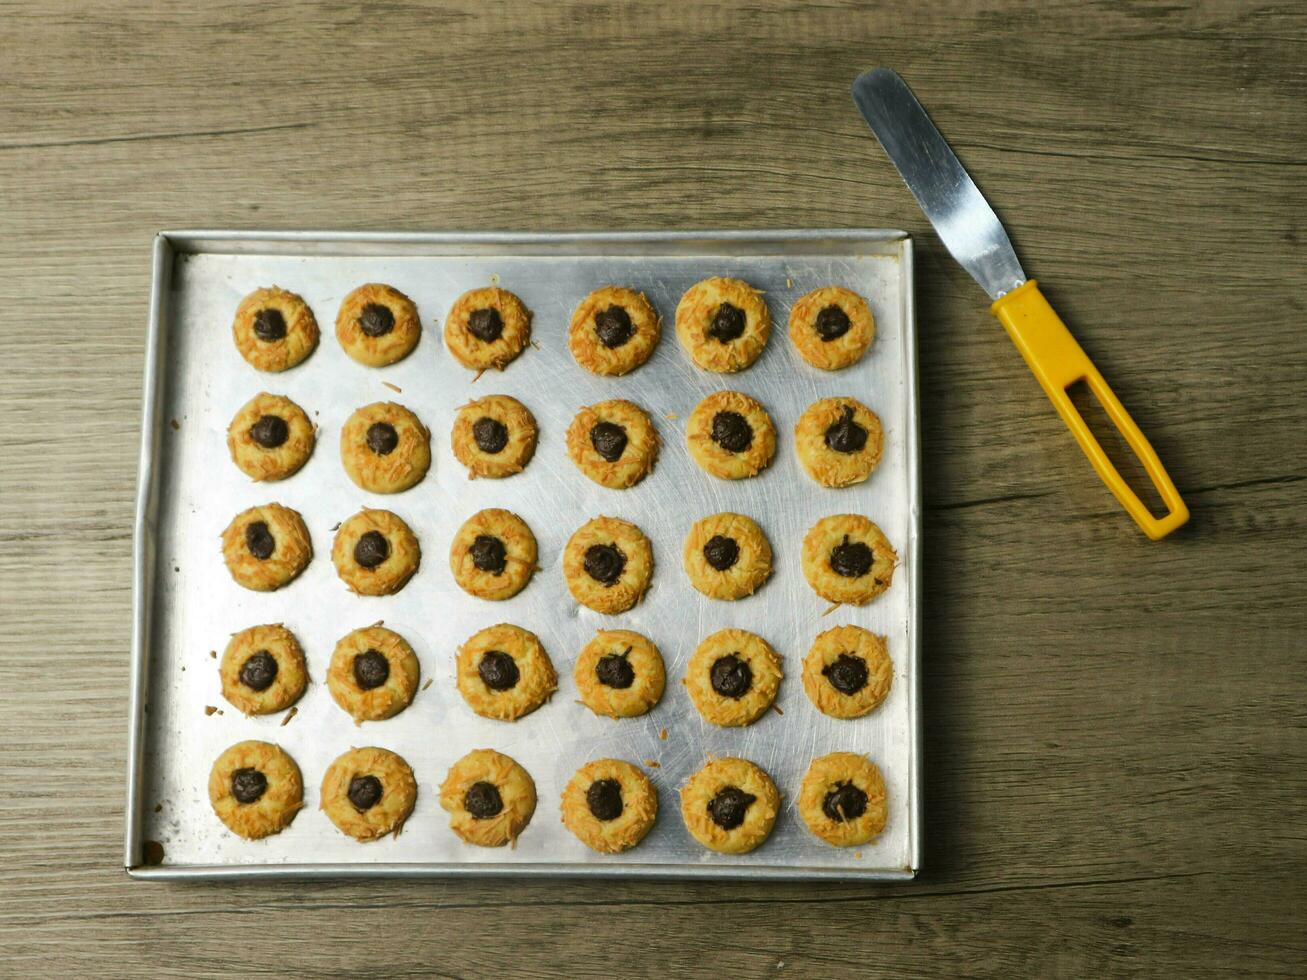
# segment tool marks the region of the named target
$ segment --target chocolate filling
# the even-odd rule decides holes
[[[357,564],[364,568],[369,569],[377,567],[389,557],[391,548],[388,541],[380,532],[373,530],[362,535],[355,546],[353,554]]]
[[[601,421],[592,427],[589,434],[591,443],[597,453],[607,462],[613,463],[620,459],[628,443],[627,433],[624,427],[609,421]]]
[[[757,798],[753,795],[745,792],[734,786],[729,786],[720,790],[706,806],[712,821],[725,830],[733,830],[743,823],[748,808]]]
[[[395,316],[387,306],[375,303],[368,303],[361,312],[358,321],[360,330],[367,336],[373,338],[379,337],[389,333],[395,326]]]
[[[598,681],[605,686],[616,689],[626,689],[631,687],[635,679],[634,671],[627,659],[633,647],[628,646],[621,654],[606,654],[597,661],[595,671]]]
[[[592,783],[587,791],[586,797],[587,805],[592,815],[600,821],[611,821],[620,816],[624,810],[620,783],[613,779],[601,779]]]
[[[519,670],[513,657],[506,653],[498,650],[490,650],[483,654],[477,666],[479,676],[489,689],[500,692],[512,689],[518,683],[520,676]]]
[[[492,784],[484,781],[479,781],[471,785],[465,794],[463,803],[464,809],[476,819],[487,819],[495,816],[503,810],[503,802],[498,788]]]
[[[848,782],[837,784],[836,788],[826,794],[822,806],[823,813],[832,821],[843,822],[854,820],[860,817],[866,812],[868,799],[866,793],[852,784]]]
[[[865,447],[868,437],[868,430],[853,420],[854,408],[846,406],[840,419],[830,425],[824,435],[824,441],[827,447],[834,451],[849,454],[861,451]]]
[[[350,782],[347,792],[347,798],[357,811],[363,812],[375,805],[382,799],[383,789],[381,782],[374,775],[354,776]]]
[[[252,556],[261,561],[266,560],[271,557],[275,549],[276,542],[265,521],[254,521],[247,525],[245,532],[245,540],[248,550]]]
[[[363,690],[372,690],[384,684],[388,679],[390,672],[390,668],[388,660],[382,653],[374,649],[368,649],[354,657],[352,667],[353,675],[358,687]]]
[[[289,436],[289,427],[285,420],[279,416],[273,415],[262,415],[250,428],[249,433],[254,442],[266,449],[274,449],[284,444]]]
[[[737,453],[744,452],[752,445],[753,429],[742,415],[733,411],[723,411],[715,414],[711,428],[711,439],[728,452]]]
[[[847,333],[851,326],[850,319],[843,309],[833,304],[822,309],[818,314],[814,322],[814,329],[823,342],[829,342],[837,339]]]
[[[634,334],[633,326],[628,313],[622,306],[610,305],[606,310],[598,312],[594,317],[595,331],[601,343],[607,348],[612,349],[620,347],[627,343]]]
[[[751,687],[753,678],[752,670],[747,663],[734,654],[729,654],[715,660],[710,670],[710,680],[712,688],[722,696],[737,699],[746,694]]]
[[[239,680],[244,686],[259,692],[266,690],[274,681],[278,672],[278,664],[275,658],[266,650],[261,650],[250,656],[244,663],[239,672]]]
[[[499,339],[503,332],[504,326],[502,318],[498,310],[491,308],[482,308],[472,312],[468,319],[468,331],[478,339],[485,343],[491,343]]]
[[[476,569],[498,575],[503,574],[507,563],[505,544],[497,537],[483,534],[476,537],[468,550]]]
[[[502,451],[508,443],[509,435],[507,427],[499,420],[483,416],[473,423],[472,430],[473,437],[478,447],[482,452],[493,455]]]
[[[725,344],[738,339],[744,332],[746,324],[746,318],[744,312],[739,308],[730,303],[722,303],[715,312],[705,335]]]
[[[862,577],[871,569],[874,559],[872,549],[862,542],[850,542],[849,536],[845,535],[842,543],[833,548],[828,559],[830,566],[838,575],[848,578]]]
[[[707,563],[717,571],[726,571],[732,567],[738,562],[740,551],[738,544],[733,538],[721,535],[714,535],[703,547],[702,552]]]
[[[842,652],[836,660],[823,668],[822,673],[836,690],[846,695],[854,695],[866,685],[869,673],[865,659]]]
[[[367,445],[372,452],[378,455],[388,455],[397,448],[399,437],[397,432],[391,424],[384,422],[375,422],[368,428],[366,436]]]
[[[587,549],[584,558],[584,569],[590,577],[604,585],[610,586],[619,580],[624,570],[627,559],[623,552],[613,544],[594,544]]]
[[[287,333],[287,327],[284,317],[279,310],[266,308],[261,310],[254,316],[253,327],[254,332],[259,339],[266,342],[272,342],[283,339]]]
[[[238,769],[232,773],[230,784],[233,797],[241,804],[250,804],[255,802],[263,796],[267,788],[267,780],[265,775],[259,770],[247,767]]]

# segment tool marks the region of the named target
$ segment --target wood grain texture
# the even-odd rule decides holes
[[[562,2],[132,4],[87,0],[74,4],[0,2],[0,701],[0,856],[0,974],[611,976],[1285,974],[1307,970],[1307,712],[1302,695],[1307,628],[1304,296],[1307,292],[1307,9],[1289,1],[848,4],[834,0],[638,4]],[[197,227],[400,229],[897,226],[917,235],[925,471],[927,872],[912,886],[539,882],[317,883],[187,887],[130,883],[119,867],[125,752],[131,526],[151,236],[158,228]],[[1194,512],[1191,525],[1162,545],[1145,541],[1098,483],[968,279],[943,251],[849,103],[849,80],[876,62],[900,69],[1000,210],[1026,264],[1158,448]]]

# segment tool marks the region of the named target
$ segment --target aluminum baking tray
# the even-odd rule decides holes
[[[147,879],[503,874],[904,880],[920,869],[922,853],[918,436],[911,241],[900,231],[806,231],[592,234],[420,234],[167,232],[155,240],[137,509],[125,864],[133,876]],[[558,670],[560,689],[549,704],[514,724],[481,719],[464,704],[452,680],[455,647],[475,630],[505,620],[539,633]],[[766,768],[783,794],[782,810],[770,839],[750,855],[724,856],[702,849],[681,824],[678,789],[709,754],[745,756]],[[774,711],[746,729],[719,729],[700,720],[679,680],[699,639],[727,625],[746,627],[769,639],[787,670]],[[678,344],[671,325],[678,296],[694,282],[711,275],[740,276],[765,291],[776,326],[764,356],[745,372],[725,377],[696,370]],[[232,836],[211,812],[205,787],[211,762],[226,746],[248,737],[278,742],[297,760],[304,774],[306,807],[284,833],[253,843]],[[540,801],[534,818],[513,849],[464,845],[449,829],[436,790],[451,762],[476,747],[495,747],[516,759],[534,776]],[[371,743],[397,751],[415,768],[420,796],[402,835],[362,845],[338,832],[318,808],[318,787],[327,762],[349,747]],[[558,796],[577,766],[605,755],[641,763],[659,790],[660,818],[643,844],[619,856],[593,854],[560,824]],[[653,589],[629,614],[609,618],[576,606],[566,589],[559,564],[565,539],[586,519],[602,513],[634,520],[654,543]],[[334,703],[322,681],[336,639],[379,619],[405,636],[419,653],[424,685],[410,707],[392,720],[356,726]],[[902,558],[890,590],[865,607],[829,609],[807,586],[799,566],[800,541],[815,519],[834,512],[864,512],[882,527]],[[886,776],[890,813],[886,831],[869,846],[838,850],[811,837],[794,808],[798,785],[811,758],[838,749],[870,755]],[[246,625],[281,621],[293,629],[305,648],[312,680],[292,720],[244,717],[222,699],[213,652]],[[399,496],[369,496],[349,482],[338,459],[338,429],[354,407],[390,399],[412,408],[432,431],[433,466],[423,483]],[[893,693],[875,713],[852,722],[823,717],[806,698],[800,680],[801,660],[818,631],[851,622],[887,636],[894,665]],[[644,717],[618,721],[597,717],[575,701],[571,668],[577,651],[599,626],[634,628],[655,640],[667,662],[668,688],[661,704]],[[572,309],[587,292],[610,282],[642,289],[664,318],[664,337],[650,363],[625,378],[592,377],[573,363],[564,340]],[[655,472],[632,490],[611,491],[582,478],[565,454],[563,433],[578,407],[609,397],[629,397],[650,411],[664,442]],[[778,427],[777,461],[758,478],[728,484],[701,473],[683,447],[684,420],[703,395],[725,388],[741,389],[765,403]],[[792,426],[811,401],[838,394],[856,395],[881,415],[886,433],[883,461],[867,483],[843,490],[820,489],[799,469]],[[542,570],[517,598],[494,604],[465,596],[451,580],[446,549],[464,518],[487,505],[521,513],[538,537]],[[775,550],[775,575],[755,596],[733,603],[710,600],[692,589],[679,565],[682,540],[692,520],[722,509],[750,514],[761,523]],[[237,511],[270,500],[298,508],[310,529],[317,555],[300,579],[275,594],[248,593],[228,578],[217,535]],[[353,596],[336,577],[329,555],[333,526],[365,505],[391,508],[415,529],[424,550],[421,570],[398,595],[380,598]],[[284,483],[253,484],[228,460],[224,430],[238,407],[261,389],[286,394],[305,407],[320,428],[315,456]],[[533,346],[503,372],[474,377],[447,354],[439,327],[457,294],[493,282],[515,291],[534,312]],[[539,449],[525,472],[506,480],[469,480],[448,445],[453,414],[470,396],[512,394],[531,408],[540,425]],[[320,347],[304,364],[279,376],[257,373],[235,351],[229,327],[239,299],[255,287],[274,283],[304,295],[324,330]],[[876,342],[859,365],[835,374],[812,370],[795,352],[784,330],[791,302],[810,289],[834,282],[866,295],[877,319]],[[424,322],[424,337],[411,357],[383,370],[350,361],[333,338],[334,315],[345,292],[367,280],[391,283],[414,299]]]

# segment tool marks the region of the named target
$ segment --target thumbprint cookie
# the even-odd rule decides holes
[[[597,484],[613,489],[623,489],[635,485],[651,471],[658,453],[659,437],[648,415],[638,406],[627,400],[609,400],[583,408],[576,415],[567,432],[566,440],[568,455],[582,473]]]
[[[694,285],[682,296],[677,307],[675,320],[677,337],[696,365],[705,370],[718,373],[732,373],[749,367],[758,359],[766,345],[771,331],[770,313],[761,292],[739,279],[727,278],[710,278]]]
[[[256,481],[272,481],[285,479],[298,471],[310,457],[315,445],[315,428],[302,408],[286,397],[263,392],[255,396],[240,409],[229,426],[227,441],[232,460],[241,471]]]
[[[841,488],[864,482],[880,462],[883,446],[883,431],[879,417],[862,403],[852,398],[838,397],[824,399],[813,404],[803,413],[795,427],[796,451],[801,464],[810,477],[824,487]]]
[[[681,791],[681,811],[687,829],[699,843],[715,852],[737,854],[752,851],[765,841],[772,831],[779,810],[780,796],[773,780],[763,769],[745,759],[726,757],[711,760],[691,777]]]
[[[415,695],[420,677],[420,666],[414,650],[402,636],[382,626],[373,626],[352,631],[337,643],[328,669],[327,686],[337,704],[358,723],[391,718],[406,708]]]
[[[264,715],[284,710],[297,701],[304,692],[308,680],[304,653],[294,634],[279,623],[249,627],[233,635],[219,664],[219,673],[224,697],[227,701],[247,715]]]
[[[352,359],[367,366],[380,367],[398,362],[410,354],[420,340],[421,326],[416,306],[406,295],[389,285],[370,283],[355,288],[343,300],[336,317],[336,335],[341,346]]]
[[[361,595],[376,596],[393,594],[401,589],[418,569],[421,556],[418,540],[410,528],[401,518],[389,511],[365,508],[342,523],[333,541],[332,558],[339,576],[352,591]]]
[[[792,307],[789,320],[789,335],[799,353],[811,366],[830,371],[841,369],[859,361],[876,335],[874,319],[865,299],[852,291],[839,287],[829,286],[814,290],[800,298]]]
[[[493,368],[502,370],[518,356],[529,341],[532,315],[517,296],[506,290],[494,287],[470,290],[460,296],[448,313],[444,333],[446,344],[453,355],[463,366],[478,371]]]
[[[577,602],[600,613],[613,614],[624,612],[638,603],[649,586],[653,564],[652,548],[648,539],[636,525],[620,519],[600,516],[586,523],[571,536],[563,553],[563,571],[569,590]]]
[[[417,786],[412,769],[404,759],[389,750],[376,747],[352,748],[335,759],[325,772],[320,791],[320,807],[339,830],[361,842],[371,841],[390,834],[398,835],[413,809],[417,794]]]
[[[801,784],[798,803],[799,812],[808,828],[813,834],[833,846],[847,847],[868,843],[883,831],[887,821],[886,787],[881,772],[871,761],[860,755],[848,752],[836,752],[814,759]]]
[[[256,369],[267,372],[280,372],[295,367],[313,352],[319,341],[319,328],[311,310],[299,295],[275,286],[256,290],[245,297],[238,306],[233,326],[233,335],[236,347],[244,359]]]
[[[890,585],[897,560],[896,553],[878,526],[862,515],[844,514],[822,518],[807,532],[802,547],[802,567],[808,582],[817,594],[831,602],[862,605],[884,592]]]
[[[510,624],[500,624],[477,632],[460,647],[456,659],[457,686],[468,705],[480,716],[499,720],[513,721],[539,708],[557,690],[557,675],[548,655],[535,633]]]
[[[579,365],[594,374],[612,376],[623,375],[646,363],[660,340],[661,325],[659,316],[643,294],[621,286],[607,286],[590,293],[578,306],[572,316],[568,340],[570,351]]]
[[[776,434],[774,425],[765,408],[750,396],[734,391],[720,391],[706,397],[695,408],[687,421],[686,438],[690,454],[705,472],[724,480],[737,480],[754,476],[771,464],[776,448]]]
[[[532,458],[536,447],[538,432],[536,421],[531,412],[517,399],[504,395],[490,395],[465,404],[458,411],[452,431],[452,448],[457,459],[468,469],[469,477],[503,478],[521,472]]]
[[[232,745],[217,758],[211,770],[208,785],[209,798],[216,815],[233,833],[250,840],[259,839],[279,832],[289,825],[303,804],[302,774],[293,759],[277,745],[263,741],[251,740]]]
[[[479,598],[495,601],[508,599],[520,592],[530,580],[536,569],[538,543],[528,525],[514,513],[503,509],[491,508],[476,513],[461,525],[451,544],[449,562],[457,584],[466,592]]]
[[[631,849],[645,837],[656,821],[658,806],[657,792],[648,777],[631,763],[615,759],[599,759],[586,764],[576,771],[562,794],[561,812],[562,822],[576,837],[593,850],[602,853],[618,853]]]
[[[627,630],[598,630],[595,635],[581,650],[574,665],[573,676],[581,701],[595,713],[613,718],[632,717],[645,714],[661,700],[665,684],[665,668],[660,652],[650,640],[638,633]]]
[[[450,828],[466,843],[486,847],[514,844],[533,816],[537,801],[535,785],[530,775],[512,758],[490,749],[479,749],[466,754],[450,769],[440,788],[440,804],[450,815]]]
[[[340,447],[342,462],[346,473],[355,484],[365,491],[384,494],[399,493],[419,483],[428,471],[431,460],[428,430],[410,410],[395,403],[379,402],[362,407],[353,412],[341,430]]]
[[[279,504],[272,503],[250,508],[237,515],[222,533],[222,549],[225,562],[234,580],[245,588],[255,591],[274,591],[286,585],[300,574],[312,558],[312,547],[307,528],[299,513]]]

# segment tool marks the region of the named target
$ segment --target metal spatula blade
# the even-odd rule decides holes
[[[852,87],[854,102],[949,251],[994,300],[1023,283],[1026,278],[1002,224],[910,89],[898,74],[888,68],[877,68],[858,77]]]

